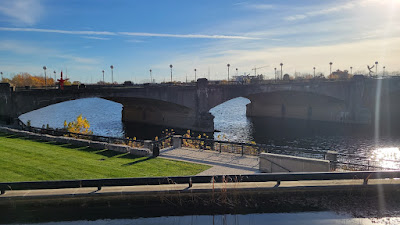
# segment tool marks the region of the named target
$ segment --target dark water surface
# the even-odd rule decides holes
[[[353,218],[348,215],[341,215],[331,212],[304,212],[300,213],[272,213],[258,214],[236,215],[204,215],[182,216],[161,217],[149,218],[125,219],[115,219],[88,221],[84,220],[80,221],[58,222],[39,223],[37,224],[56,225],[69,225],[73,224],[86,225],[90,225],[94,224],[99,225],[129,224],[136,225],[198,225],[206,225],[210,224],[215,225],[257,225],[261,224],[282,225],[361,225],[384,224],[398,224],[400,221],[398,217],[393,217],[376,219],[372,218]]]
[[[234,141],[264,143],[279,146],[286,146],[339,151],[337,152],[357,154],[375,159],[387,159],[400,160],[400,135],[392,132],[380,132],[380,136],[376,136],[374,129],[367,126],[338,124],[322,122],[288,119],[256,118],[246,118],[246,106],[250,101],[245,98],[236,98],[209,110],[214,116],[215,129],[219,131],[214,133],[214,138]],[[27,113],[20,117],[23,122],[31,121],[32,126],[40,127],[45,124],[49,124],[53,128],[62,128],[64,120],[73,121],[80,113],[89,120],[94,134],[108,136],[125,137],[136,137],[140,139],[152,139],[156,136],[162,136],[162,131],[168,127],[152,126],[142,124],[121,122],[122,105],[117,103],[97,98],[87,98],[60,103]],[[186,130],[177,130],[176,133],[184,133]]]

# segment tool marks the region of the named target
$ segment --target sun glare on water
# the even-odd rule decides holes
[[[387,168],[398,169],[399,167],[399,163],[393,161],[400,161],[400,149],[397,147],[388,147],[386,148],[378,148],[373,151],[371,156],[371,160],[376,161],[378,161],[380,165],[378,165]]]

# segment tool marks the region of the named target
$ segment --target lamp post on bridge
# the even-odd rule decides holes
[[[275,83],[277,80],[277,73],[276,72],[277,68],[275,66],[274,70],[275,76]]]
[[[173,65],[171,63],[170,65],[169,68],[170,66],[171,79],[171,84],[172,82],[172,71]]]
[[[281,69],[281,81],[283,78],[283,71],[282,66],[283,68],[283,63],[280,63]]]
[[[104,74],[104,72],[106,71],[102,70],[103,81],[103,85],[105,85]]]
[[[195,82],[197,82],[197,69],[196,68],[194,69],[195,75]]]
[[[238,68],[236,68],[236,76],[238,76]]]
[[[385,76],[385,66],[383,66],[383,76]]]
[[[376,61],[375,63],[376,73],[376,77],[378,75],[377,71],[378,67],[378,61]]]
[[[109,67],[111,68],[112,80],[112,86],[114,84],[113,79],[113,72],[114,66],[112,65]]]
[[[333,74],[332,73],[332,64],[334,63],[330,62],[329,64],[330,66],[330,74],[329,75]]]
[[[0,72],[1,78],[3,81],[3,72]]]
[[[228,74],[228,85],[229,83],[229,74],[230,68],[230,64],[227,64]]]
[[[45,77],[45,89],[47,89],[47,80],[46,71],[47,67],[45,66],[43,66],[44,73]]]
[[[314,80],[315,78],[315,71],[316,67],[313,67],[314,73]]]
[[[350,74],[352,74],[352,71],[353,67],[350,67]]]
[[[53,71],[54,75],[54,86],[56,86],[56,71],[55,70]]]
[[[152,69],[150,69],[149,72],[150,72],[150,76],[151,80],[150,83],[153,83],[152,74]]]

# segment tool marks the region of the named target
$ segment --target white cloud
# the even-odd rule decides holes
[[[25,25],[32,26],[38,22],[44,10],[41,4],[41,0],[2,0],[0,3],[0,13],[6,16],[13,24],[20,25]]]
[[[83,36],[81,37],[86,39],[101,40],[110,40],[110,38],[99,37],[93,36]]]
[[[367,40],[350,43],[345,43],[313,46],[293,47],[266,47],[255,50],[232,50],[218,46],[212,46],[197,53],[195,58],[192,54],[185,54],[161,63],[155,68],[164,69],[169,62],[175,62],[174,67],[176,71],[176,76],[184,80],[183,74],[187,73],[191,75],[193,68],[197,68],[198,72],[198,77],[203,77],[207,72],[209,67],[211,70],[211,79],[226,79],[227,71],[226,64],[231,63],[231,76],[236,73],[235,68],[238,68],[241,75],[245,72],[253,74],[255,72],[250,69],[255,67],[268,66],[256,71],[265,74],[271,79],[274,75],[274,67],[279,68],[279,63],[284,62],[284,72],[293,75],[294,71],[305,73],[311,73],[314,66],[321,72],[329,74],[329,61],[333,62],[333,70],[339,69],[343,70],[353,66],[353,71],[362,70],[366,71],[366,65],[371,64],[377,60],[380,64],[379,71],[384,65],[388,71],[400,71],[400,66],[397,61],[400,56],[400,37],[395,38]],[[217,50],[221,54],[213,55]]]
[[[37,56],[38,55],[49,56],[58,58],[67,59],[71,60],[77,63],[86,64],[97,64],[98,60],[91,58],[79,57],[74,55],[62,53],[56,50],[41,47],[36,45],[30,44],[28,44],[21,42],[9,40],[4,40],[0,42],[0,51],[4,51],[16,53],[16,54],[29,55]]]
[[[131,36],[153,37],[161,37],[180,38],[194,38],[213,39],[240,39],[249,40],[260,39],[258,38],[242,36],[238,36],[218,35],[214,35],[194,34],[167,34],[153,33],[149,33],[129,32],[119,32],[119,34]]]
[[[241,6],[247,9],[260,10],[268,10],[276,8],[276,6],[271,4],[254,4],[247,2],[238,2],[240,3],[236,3],[233,5],[240,6]]]
[[[345,10],[351,9],[359,5],[353,2],[348,2],[348,3],[332,6],[327,8],[319,9],[315,9],[311,11],[307,12],[303,14],[299,14],[291,16],[286,17],[285,20],[291,21],[304,19],[310,17],[318,16],[320,15],[324,15]],[[361,2],[358,3],[361,4]]]
[[[0,31],[22,32],[32,32],[51,33],[69,34],[80,35],[103,35],[108,36],[115,35],[117,34],[113,32],[103,31],[72,31],[64,30],[52,29],[48,29],[28,28],[16,28],[4,27],[0,27]]]
[[[68,34],[81,35],[104,35],[108,36],[117,35],[131,36],[152,37],[157,37],[180,38],[191,38],[214,39],[243,39],[248,40],[255,39],[259,39],[259,38],[243,36],[221,35],[216,35],[194,34],[169,34],[155,33],[133,32],[120,32],[98,31],[73,31],[54,29],[49,29],[27,28],[18,28],[0,27],[0,31],[23,32],[31,32],[54,33]]]
[[[140,43],[145,42],[143,40],[131,39],[127,40],[126,41],[126,42],[133,43]]]

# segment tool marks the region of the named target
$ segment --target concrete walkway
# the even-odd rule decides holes
[[[251,174],[259,172],[259,160],[257,156],[250,156],[246,155],[242,156],[238,154],[226,153],[221,153],[214,151],[201,150],[197,149],[183,148],[178,148],[174,149],[165,149],[160,151],[160,157],[168,159],[190,162],[204,164],[212,166],[213,167],[196,175],[228,175],[237,174],[235,175]]]

